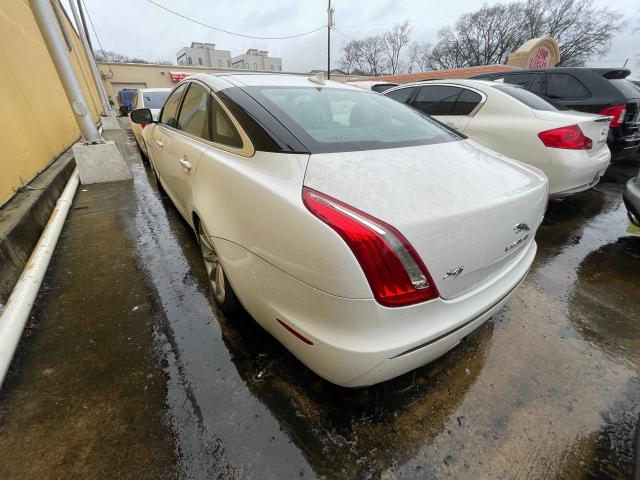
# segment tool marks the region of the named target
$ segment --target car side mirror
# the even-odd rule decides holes
[[[130,111],[130,118],[132,122],[139,124],[150,124],[155,122],[152,115],[151,110],[147,108],[140,108]]]

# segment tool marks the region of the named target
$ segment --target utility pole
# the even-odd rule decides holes
[[[84,24],[74,1],[75,0],[70,0],[69,2],[83,48],[85,51],[87,61],[98,92],[105,116],[109,116],[113,114],[110,104],[109,105],[107,94],[105,89],[90,45],[88,39],[88,32],[84,29]]]
[[[335,9],[331,5],[331,0],[328,0],[327,15],[327,79],[331,79],[331,59],[330,55],[331,41],[330,42],[331,29],[335,23]]]
[[[29,2],[38,26],[57,71],[64,90],[85,142],[89,144],[102,143],[101,137],[92,119],[81,87],[75,75],[72,64],[69,58],[67,49],[58,32],[51,7],[47,0],[30,0]]]

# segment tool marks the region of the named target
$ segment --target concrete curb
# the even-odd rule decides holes
[[[0,307],[5,304],[14,286],[21,274],[63,190],[75,167],[72,151],[68,149],[30,183],[27,188],[16,195],[0,209]]]

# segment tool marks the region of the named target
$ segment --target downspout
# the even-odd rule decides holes
[[[0,388],[4,380],[21,337],[56,245],[79,183],[79,174],[76,168],[69,179],[63,192],[59,198],[44,230],[11,294],[0,316]]]
[[[74,0],[70,0],[69,2],[83,48],[85,52],[87,61],[101,101],[104,114],[108,116],[113,114],[104,86],[93,55],[91,47],[88,41],[88,34],[84,27],[83,19],[81,18]]]

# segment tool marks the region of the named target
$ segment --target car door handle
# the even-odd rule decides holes
[[[180,160],[179,158],[179,163],[187,170],[191,170],[192,168],[192,166],[190,162],[185,158],[181,158]]]
[[[159,140],[155,140],[155,142],[158,147],[158,148],[162,149],[164,145],[163,142]]]

